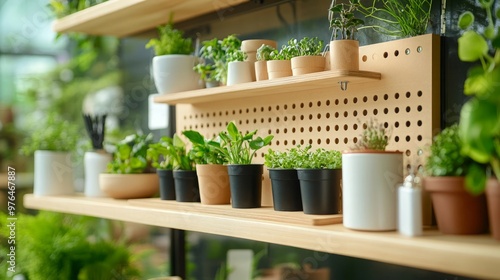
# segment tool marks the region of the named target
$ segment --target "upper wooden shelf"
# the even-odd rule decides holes
[[[255,97],[284,94],[288,94],[294,92],[306,92],[312,88],[333,88],[340,90],[340,81],[348,81],[347,87],[352,84],[361,83],[381,79],[381,73],[365,71],[348,71],[344,70],[334,71],[325,71],[314,73],[255,82],[251,82],[233,85],[210,88],[188,91],[166,94],[155,97],[154,101],[158,103],[165,103],[173,105],[178,104],[191,104],[218,101],[249,97]]]
[[[316,226],[291,223],[284,219],[280,222],[264,220],[246,215],[239,216],[236,212],[245,209],[233,209],[228,206],[227,211],[231,214],[216,214],[212,211],[203,211],[198,207],[188,208],[189,203],[180,203],[178,208],[171,203],[160,206],[158,199],[144,200],[117,200],[106,198],[89,198],[78,196],[50,197],[37,197],[27,194],[24,198],[24,205],[29,208],[84,215],[138,223],[235,237],[290,246],[407,266],[484,279],[497,279],[500,274],[500,244],[487,235],[469,236],[445,236],[434,230],[424,232],[424,236],[415,238],[407,238],[395,232],[365,232],[348,230],[339,224]]]
[[[159,25],[167,23],[172,12],[174,16],[174,22],[179,22],[208,13],[220,11],[245,2],[250,0],[215,1],[211,0],[109,0],[109,1],[99,4],[57,20],[54,22],[53,29],[57,32],[79,32],[94,35],[105,35],[121,37],[127,36],[152,29]]]

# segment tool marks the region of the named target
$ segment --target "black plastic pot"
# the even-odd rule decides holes
[[[173,174],[172,170],[156,170],[159,180],[160,198],[163,200],[175,200],[176,198],[174,181]]]
[[[181,202],[200,202],[200,198],[198,182],[196,171],[174,170],[173,172],[173,176],[175,183],[176,201]]]
[[[297,172],[300,183],[303,209],[305,214],[338,214],[340,211],[340,188],[342,177],[342,169],[298,169]]]
[[[247,165],[228,165],[228,171],[230,184],[232,205],[233,208],[257,208],[261,207],[261,201],[263,165],[261,164],[249,164]]]
[[[274,210],[279,211],[303,211],[301,194],[300,185],[297,174],[297,170],[293,169],[269,169],[269,175],[271,180],[272,188]]]

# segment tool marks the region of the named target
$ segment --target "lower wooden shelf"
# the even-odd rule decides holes
[[[24,197],[24,205],[28,208],[91,216],[138,223],[241,238],[290,246],[330,253],[367,259],[418,268],[478,278],[493,279],[500,277],[500,244],[487,235],[469,236],[445,236],[434,230],[425,231],[423,237],[407,238],[395,232],[368,232],[354,231],[344,228],[342,224],[334,224],[318,226],[294,223],[286,220],[278,221],[263,220],[256,216],[235,214],[238,210],[228,208],[224,211],[234,211],[230,214],[218,213],[211,211],[204,211],[198,206],[189,207],[189,203],[179,203],[177,208],[173,202],[166,207],[153,200],[118,200],[107,198],[89,198],[81,196],[68,196],[36,197],[30,194]]]

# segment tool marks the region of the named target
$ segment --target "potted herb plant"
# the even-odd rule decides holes
[[[251,131],[245,134],[238,130],[234,122],[230,122],[227,126],[226,131],[219,133],[221,144],[219,151],[224,155],[225,159],[228,163],[228,171],[230,183],[232,208],[257,208],[261,206],[263,164],[251,164],[256,151],[270,144],[274,136],[270,135],[264,138],[258,137],[254,138],[258,130]]]
[[[274,46],[262,44],[257,50],[256,55],[255,69],[256,79],[258,81],[264,80],[268,80],[268,76],[267,61],[271,59],[270,54],[277,48]]]
[[[290,45],[291,42],[293,45],[293,39],[290,39],[287,45],[283,45],[279,51],[277,50],[271,51],[270,58],[267,62],[268,75],[269,79],[273,79],[283,77],[292,76],[291,63],[291,58],[297,56],[298,56],[298,50]]]
[[[292,47],[296,48],[298,52],[298,56],[291,58],[291,65],[293,76],[323,71],[325,70],[325,66],[326,58],[322,55],[323,47],[324,42],[317,37],[309,38],[304,36],[300,41],[294,40],[290,42]]]
[[[466,186],[471,193],[480,194],[486,190],[489,211],[491,231],[495,239],[500,240],[500,86],[498,82],[500,78],[500,53],[499,48],[500,33],[495,24],[497,23],[500,15],[497,9],[495,12],[494,1],[481,0],[479,3],[481,8],[485,10],[487,26],[478,27],[476,31],[470,27],[474,22],[474,15],[469,11],[464,12],[459,19],[459,27],[466,30],[458,40],[458,53],[460,60],[466,62],[481,63],[470,70],[464,85],[464,93],[473,97],[466,102],[462,108],[460,117],[459,130],[463,145],[462,152],[471,158],[477,164],[470,167],[466,176]],[[484,168],[478,168],[481,164]]]
[[[330,28],[332,31],[330,46],[330,65],[331,70],[350,70],[355,71],[359,70],[359,42],[355,38],[358,28],[364,24],[363,20],[355,17],[355,12],[359,9],[360,5],[359,0],[349,0],[348,3],[336,3],[336,1],[332,0],[328,16],[330,23]]]
[[[181,202],[200,202],[200,197],[198,180],[194,161],[190,158],[189,153],[186,149],[186,145],[176,133],[173,138],[173,149],[171,155],[173,158],[173,176],[175,184],[176,201]]]
[[[147,151],[151,143],[153,138],[152,134],[145,135],[137,134],[132,134],[127,136],[115,145],[115,150],[113,154],[113,160],[108,164],[107,173],[101,173],[99,179],[99,184],[102,191],[112,198],[122,199],[141,198],[150,197],[157,193],[158,189],[158,180],[156,176],[152,171],[150,161],[147,160]]]
[[[189,153],[189,155],[196,164],[196,174],[197,172],[199,186],[201,203],[209,205],[218,204],[230,204],[230,190],[228,172],[225,159],[223,155],[220,151],[220,145],[219,141],[206,139],[198,132],[193,130],[187,130],[182,132],[182,133],[193,145]]]
[[[199,63],[193,68],[196,72],[200,74],[200,79],[204,81],[205,82],[205,86],[206,88],[210,88],[219,86],[219,81],[216,80],[215,73],[215,66],[212,64],[203,63]]]
[[[71,155],[70,151],[74,150],[80,135],[76,126],[54,114],[48,114],[41,122],[37,122],[37,127],[31,134],[31,136],[26,138],[21,148],[21,153],[27,156],[34,155],[34,196],[63,195],[74,194],[73,173],[73,169]]]
[[[177,92],[201,88],[200,83],[200,77],[193,69],[197,62],[197,58],[191,54],[194,50],[191,38],[184,38],[183,32],[173,28],[172,23],[157,27],[160,38],[153,38],[146,44],[146,48],[154,48],[156,56],[153,59],[153,75],[156,88],[160,94]]]
[[[342,171],[343,179],[343,222],[345,227],[353,229],[378,231],[395,230],[397,226],[397,186],[403,182],[403,154],[398,151],[386,151],[390,137],[390,129],[373,120],[363,125],[363,131],[352,149],[343,153],[342,157],[343,167]]]
[[[302,150],[300,146],[283,152],[271,150],[270,148],[265,155],[265,165],[268,169],[271,181],[273,202],[274,210],[279,211],[303,211],[300,185],[297,174],[297,170],[295,169],[297,158]]]
[[[251,62],[245,60],[247,56],[243,51],[239,50],[235,50],[235,51],[227,54],[228,58],[227,59],[228,63],[227,86],[231,85],[243,83],[250,82],[254,81],[253,76],[255,75],[253,67]]]
[[[262,45],[266,45],[270,46],[275,49],[277,46],[277,42],[273,40],[257,39],[246,39],[248,40],[243,40],[241,46],[241,51],[242,51],[246,54],[246,58],[245,60],[249,62],[251,67],[252,77],[252,81],[256,81],[256,68],[255,68],[257,60],[257,51]],[[267,74],[267,68],[266,70],[266,76]]]
[[[157,143],[151,143],[147,151],[147,156],[148,160],[151,160],[153,168],[156,168],[156,172],[158,176],[159,181],[160,197],[163,200],[176,200],[175,186],[173,176],[174,158],[172,155],[174,149],[173,146],[173,139],[167,136],[163,136]]]
[[[222,40],[216,38],[203,42],[200,51],[201,62],[196,65],[194,69],[201,74],[204,69],[207,69],[207,65],[212,65],[213,71],[209,77],[214,80],[219,82],[222,86],[227,84],[228,69],[229,55],[240,51],[241,44],[241,40],[239,39],[233,34],[228,36]]]
[[[487,228],[486,203],[484,194],[474,196],[466,191],[466,181],[465,177],[474,167],[473,161],[468,157],[462,154],[463,145],[459,133],[459,129],[457,125],[452,125],[444,130],[435,137],[433,143],[430,148],[430,154],[426,164],[426,169],[428,176],[424,178],[424,187],[431,195],[432,200],[439,230],[446,234],[477,234],[485,232]]]
[[[309,146],[304,149],[297,152],[295,161],[300,187],[303,207],[305,214],[339,214],[341,211],[340,201],[341,195],[342,169],[342,156],[340,152],[333,150],[326,150],[321,148],[311,151]]]

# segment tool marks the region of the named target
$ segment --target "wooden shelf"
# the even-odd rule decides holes
[[[306,92],[311,89],[330,88],[334,88],[340,90],[340,81],[348,81],[348,85],[367,82],[381,79],[381,73],[365,71],[324,71],[315,73],[263,81],[245,83],[229,86],[225,86],[166,94],[155,97],[154,101],[158,103],[165,103],[173,105],[178,104],[190,104],[219,101],[249,97],[255,97],[284,94],[288,94],[292,92]]]
[[[500,275],[500,244],[487,235],[471,236],[445,236],[436,231],[425,231],[424,236],[416,238],[407,238],[395,232],[384,232],[380,233],[353,231],[346,229],[340,224],[317,226],[292,224],[286,221],[276,222],[247,217],[242,217],[202,212],[198,207],[188,208],[189,203],[179,203],[179,209],[160,207],[155,203],[148,205],[130,200],[117,200],[106,198],[89,198],[78,196],[50,197],[37,197],[27,194],[24,198],[24,205],[29,208],[92,216],[157,226],[174,228],[242,238],[361,258],[430,270],[478,278],[493,279]]]
[[[174,22],[178,22],[182,21],[211,12],[221,11],[230,7],[249,1],[247,0],[217,1],[209,0],[109,0],[109,1],[99,4],[55,21],[53,27],[54,31],[59,32],[79,32],[94,35],[106,35],[122,37],[152,29],[159,25],[167,23],[172,12],[174,16]]]

